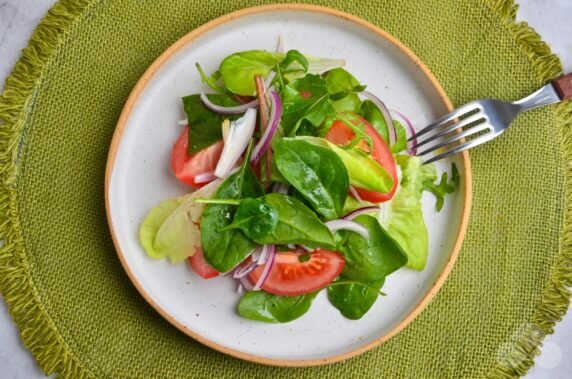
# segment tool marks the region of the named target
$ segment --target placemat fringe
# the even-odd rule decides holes
[[[538,355],[545,336],[553,333],[554,326],[565,314],[569,306],[571,293],[569,288],[572,284],[572,167],[570,163],[572,159],[572,102],[568,101],[558,105],[555,111],[562,133],[562,147],[565,157],[566,183],[567,208],[562,238],[560,257],[551,274],[550,281],[544,292],[541,304],[533,316],[530,325],[523,328],[523,332],[489,374],[490,378],[512,378],[524,375],[534,363],[534,357]],[[492,7],[505,22],[508,29],[512,31],[521,48],[531,61],[539,79],[546,84],[562,74],[562,68],[559,58],[551,52],[550,47],[543,41],[538,33],[525,22],[516,23],[516,14],[519,6],[512,0],[497,0],[492,2]]]
[[[71,351],[42,305],[31,278],[28,274],[28,264],[23,249],[23,245],[16,208],[17,200],[14,188],[17,177],[18,146],[25,133],[26,120],[23,116],[33,105],[35,92],[47,65],[65,36],[81,17],[92,1],[82,1],[62,0],[54,5],[36,29],[28,45],[23,51],[11,74],[6,80],[4,89],[0,98],[0,238],[3,243],[0,248],[0,290],[13,318],[19,329],[23,343],[32,353],[46,375],[57,373],[60,377],[77,378],[95,377],[69,352]]]
[[[0,236],[4,244],[0,249],[0,290],[20,331],[24,344],[34,355],[43,371],[48,375],[55,373],[59,376],[75,378],[94,377],[93,373],[83,366],[62,337],[53,321],[47,313],[35,288],[26,257],[17,212],[17,200],[14,188],[17,182],[18,147],[25,136],[26,120],[23,116],[34,106],[35,94],[50,59],[65,38],[94,2],[89,0],[60,0],[50,11],[40,24],[8,79],[0,99]],[[554,324],[560,320],[568,308],[572,283],[572,165],[572,101],[559,105],[555,111],[561,129],[566,179],[566,212],[559,257],[543,295],[542,302],[533,316],[531,322],[489,374],[492,378],[508,378],[524,375],[531,366],[545,336],[553,332]],[[498,16],[512,33],[522,50],[532,62],[538,78],[545,83],[562,73],[560,62],[536,32],[525,23],[516,23],[516,14],[518,7],[513,0],[483,0]]]

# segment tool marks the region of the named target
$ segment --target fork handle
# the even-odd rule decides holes
[[[572,73],[563,76],[559,78],[552,82],[552,84],[560,97],[561,100],[565,100],[571,98],[572,98]]]

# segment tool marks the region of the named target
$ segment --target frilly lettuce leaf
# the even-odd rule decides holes
[[[421,200],[425,182],[434,182],[437,178],[436,171],[434,165],[423,165],[423,161],[417,157],[401,155],[396,158],[402,172],[402,179],[398,190],[391,203],[387,205],[380,214],[380,222],[405,252],[408,258],[407,266],[416,270],[423,270],[426,263],[428,251],[428,233],[423,217]]]

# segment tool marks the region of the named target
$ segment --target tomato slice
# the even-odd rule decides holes
[[[174,173],[177,178],[184,183],[188,184],[195,187],[202,187],[209,182],[196,183],[195,178],[197,175],[214,171],[219,160],[223,149],[224,144],[222,140],[192,155],[188,156],[188,127],[186,127],[180,135],[173,147],[171,158],[171,166]]]
[[[279,253],[276,255],[274,263],[264,284],[262,289],[272,294],[284,296],[296,296],[316,291],[323,288],[333,281],[342,271],[345,264],[345,260],[341,254],[327,250],[322,249],[309,254],[300,254],[291,252]],[[260,266],[251,273],[249,278],[253,283],[257,282],[263,272],[264,266]],[[303,261],[303,257],[309,260]]]
[[[381,165],[390,175],[393,179],[393,187],[389,193],[382,193],[356,188],[359,195],[362,199],[371,202],[378,203],[390,200],[394,195],[397,188],[398,181],[396,163],[389,147],[373,126],[360,116],[352,113],[350,115],[355,122],[355,125],[361,125],[367,135],[371,137],[373,144],[373,151],[370,156]],[[354,131],[342,121],[336,120],[326,135],[326,139],[333,143],[340,145],[347,145],[355,136]],[[360,143],[357,147],[361,147],[365,150],[369,150],[369,145]]]
[[[203,253],[202,248],[197,248],[194,255],[189,257],[188,261],[193,270],[200,276],[205,279],[209,279],[218,276],[219,272],[207,263],[204,257]]]

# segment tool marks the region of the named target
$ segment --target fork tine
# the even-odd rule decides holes
[[[501,133],[490,133],[471,140],[454,148],[432,158],[424,162],[423,164],[429,164],[447,157],[464,151],[472,148],[487,142],[493,139]]]
[[[426,154],[448,145],[461,139],[479,132],[486,130],[491,127],[485,123],[477,125],[459,133],[458,133],[442,142],[430,147],[427,149],[417,154],[418,156],[422,156]]]
[[[417,132],[408,139],[408,141],[412,141],[414,139],[428,132],[436,127],[441,126],[450,121],[464,114],[473,110],[477,109],[475,102],[471,102],[462,106],[443,116],[435,121],[424,128]]]
[[[419,148],[427,143],[444,136],[453,130],[462,128],[474,122],[484,118],[485,117],[479,112],[466,118],[457,123],[455,123],[441,130],[437,134],[433,135],[422,141],[417,143],[416,147]]]
[[[446,146],[463,138],[485,130],[491,128],[485,123],[481,123],[470,128],[466,130],[456,134],[449,138],[444,141],[432,146],[421,152],[417,153],[418,156],[422,156],[435,150]]]

